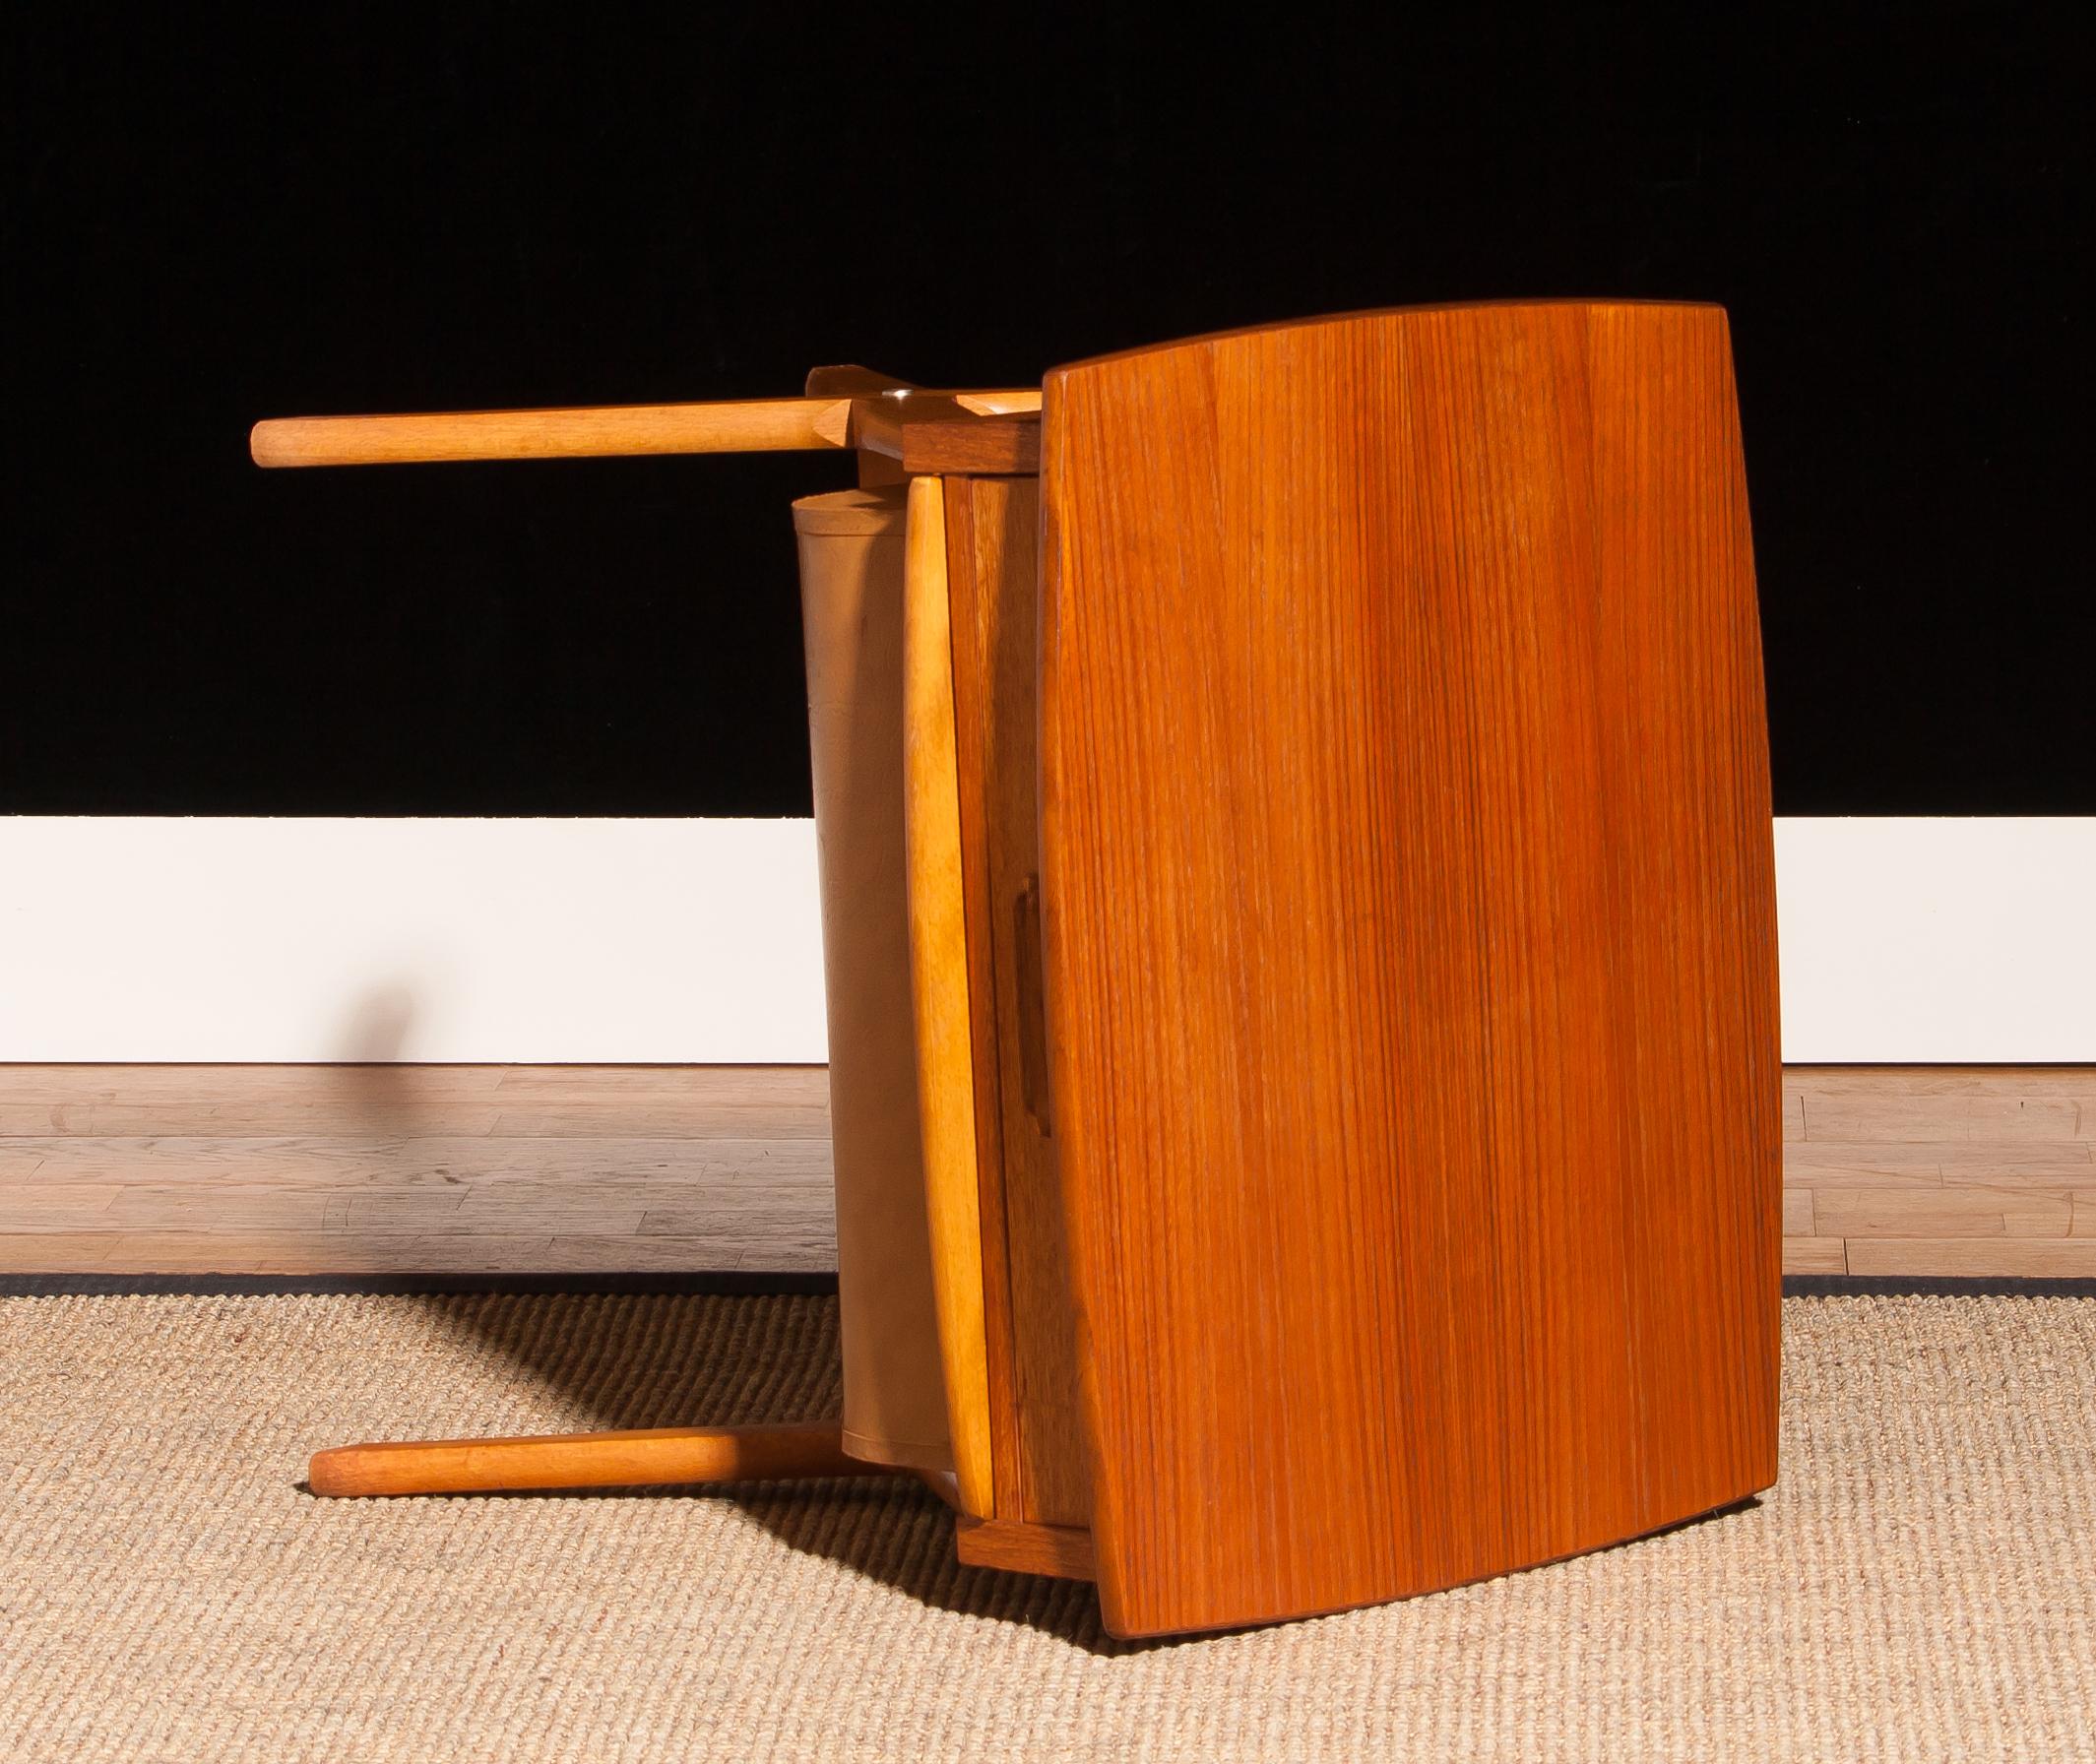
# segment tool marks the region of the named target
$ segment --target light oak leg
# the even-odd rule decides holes
[[[354,1444],[319,1451],[310,1460],[308,1484],[317,1496],[365,1496],[625,1486],[903,1474],[845,1455],[835,1421],[708,1428],[667,1428],[562,1435]]]

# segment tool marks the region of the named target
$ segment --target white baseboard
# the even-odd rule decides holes
[[[818,1062],[826,1057],[812,824],[794,820],[176,819],[0,817],[0,1061]],[[1857,819],[1778,820],[1784,1053],[1793,1062],[2096,1062],[2096,819]]]
[[[813,823],[799,820],[272,819],[0,818],[0,1061],[821,1062],[826,1056]]]
[[[2096,818],[1779,818],[1776,823],[1784,1057],[1794,1063],[2096,1063]]]

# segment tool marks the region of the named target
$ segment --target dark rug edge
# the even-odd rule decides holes
[[[1891,1296],[2019,1296],[2096,1298],[2096,1278],[1869,1276],[1841,1275],[1791,1275],[1783,1277],[1782,1288],[1785,1297],[1880,1295]]]

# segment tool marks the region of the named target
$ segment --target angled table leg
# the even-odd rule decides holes
[[[368,1496],[675,1484],[907,1474],[846,1456],[834,1421],[705,1428],[665,1428],[559,1435],[354,1444],[319,1451],[310,1460],[308,1482],[313,1494],[327,1496]]]

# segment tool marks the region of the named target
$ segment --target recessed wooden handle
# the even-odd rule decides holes
[[[1052,1136],[1045,994],[1043,975],[1039,877],[1029,876],[1014,902],[1014,946],[1017,957],[1015,976],[1023,1102],[1029,1115],[1044,1138]]]
[[[317,1496],[363,1496],[668,1484],[892,1474],[887,1468],[846,1456],[837,1422],[707,1428],[669,1428],[579,1434],[347,1445],[317,1452],[309,1462],[308,1484]]]

